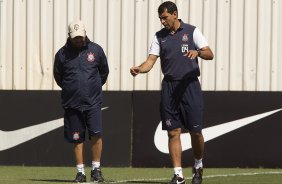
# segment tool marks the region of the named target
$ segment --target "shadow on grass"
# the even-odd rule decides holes
[[[54,183],[58,182],[65,183],[74,183],[74,181],[72,180],[67,180],[53,179],[29,179],[29,181],[40,182],[40,181],[45,182],[50,182]]]
[[[41,182],[39,181],[43,182],[57,183],[74,183],[74,181],[72,180],[68,180],[52,179],[27,179],[30,181],[37,182]],[[125,181],[127,182],[123,182],[126,183],[131,184],[136,183],[143,184],[141,183],[148,184],[166,184],[169,182],[159,181]],[[117,183],[114,181],[105,181],[104,183],[106,184],[107,183]]]
[[[153,184],[166,184],[169,182],[159,181],[128,181],[125,183],[140,183]]]

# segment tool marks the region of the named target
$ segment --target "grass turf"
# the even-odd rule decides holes
[[[0,166],[0,184],[18,184],[16,183],[24,184],[59,184],[74,183],[71,181],[75,178],[76,171],[74,167],[40,167],[18,166]],[[282,184],[282,169],[251,169],[229,168],[204,168],[204,179],[203,184],[278,184]],[[102,168],[103,174],[106,180],[106,183],[121,183],[160,184],[166,184],[172,176],[172,168]],[[184,168],[184,174],[186,177],[186,182],[187,184],[191,182],[191,168]],[[87,178],[88,184],[89,182],[90,168],[86,168]]]

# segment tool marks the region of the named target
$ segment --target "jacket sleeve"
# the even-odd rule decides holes
[[[63,70],[62,70],[63,68],[61,60],[59,56],[59,54],[58,52],[55,56],[54,66],[53,68],[53,72],[54,78],[58,86],[60,86],[62,89],[62,82]]]
[[[99,69],[99,73],[101,78],[102,85],[104,85],[106,83],[109,72],[109,69],[107,59],[104,52],[102,48],[101,47],[101,52],[100,56],[101,58],[98,69]]]

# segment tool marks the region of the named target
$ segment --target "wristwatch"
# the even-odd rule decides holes
[[[201,50],[197,50],[198,54],[199,57],[201,54]]]

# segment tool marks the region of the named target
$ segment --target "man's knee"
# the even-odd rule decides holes
[[[171,130],[168,131],[168,135],[169,139],[178,138],[179,138],[181,133],[181,129],[179,128]]]
[[[199,138],[203,137],[202,132],[190,132],[191,138]]]

